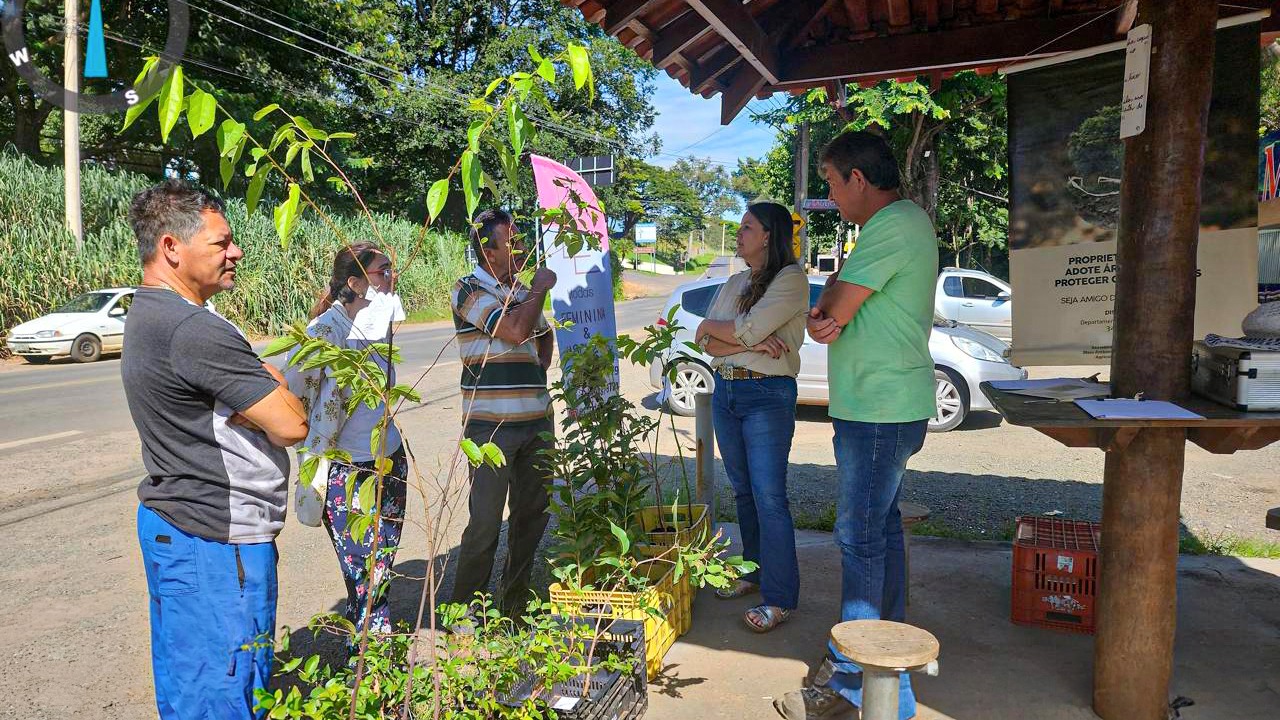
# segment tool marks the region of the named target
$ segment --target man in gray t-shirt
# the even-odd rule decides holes
[[[212,296],[234,286],[236,264],[244,255],[233,239],[218,200],[181,181],[171,180],[136,195],[129,212],[144,271],[128,320],[121,372],[129,408],[141,440],[146,476],[139,487],[138,531],[150,596],[152,658],[157,706],[161,720],[197,717],[254,718],[254,690],[266,688],[271,673],[276,597],[276,536],[284,525],[289,464],[286,448],[305,439],[308,430],[301,402],[284,388],[280,373],[257,358],[241,331],[206,305]]]

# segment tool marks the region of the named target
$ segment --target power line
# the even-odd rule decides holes
[[[464,94],[435,84],[423,78],[418,78],[418,82],[412,82],[409,74],[375,62],[281,25],[223,0],[215,1],[236,9],[251,17],[276,26],[301,37],[338,51],[353,58],[401,74],[405,81],[398,81],[377,73],[365,71],[301,45],[293,43],[242,23],[209,9],[185,0],[180,1],[211,16],[290,47],[304,51],[318,58],[361,75],[374,78],[398,87],[416,86],[422,89],[434,92],[437,97],[468,107],[471,99]],[[529,116],[537,126],[561,134],[607,145],[622,150],[627,149],[624,143],[592,133],[565,126],[546,120],[536,113],[530,111]]]
[[[212,0],[217,3],[321,46],[339,52],[348,57],[372,66],[401,76],[405,82],[397,81],[380,74],[362,71],[338,60],[240,23],[204,7],[192,3],[188,0],[181,1],[212,16],[295,48],[301,49],[315,56],[365,76],[372,77],[397,86],[407,86],[416,85],[433,91],[439,96],[469,107],[470,97],[454,89],[434,83],[427,78],[410,76],[407,72],[353,53],[343,48],[256,14],[227,0]],[[543,129],[549,129],[558,134],[598,143],[624,151],[628,146],[621,141],[606,137],[590,131],[574,128],[550,120],[533,110],[526,112],[534,124]],[[698,159],[694,156],[659,153],[663,157]],[[728,167],[728,163],[717,161],[714,163]]]

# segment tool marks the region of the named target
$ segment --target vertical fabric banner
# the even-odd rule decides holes
[[[549,158],[531,154],[531,158],[540,206],[546,210],[564,205],[580,230],[588,231],[600,239],[600,250],[584,247],[577,255],[569,256],[564,245],[558,242],[558,227],[545,227],[542,236],[542,251],[546,259],[546,266],[557,274],[557,283],[550,293],[554,318],[560,323],[571,322],[573,327],[556,329],[556,337],[561,353],[588,341],[593,335],[600,334],[613,344],[617,333],[613,296],[612,271],[608,256],[609,244],[604,214],[593,191],[584,179],[571,169]],[[613,377],[605,395],[617,394],[619,385],[618,365],[615,357]]]
[[[1013,289],[1013,362],[1019,365],[1074,365],[1109,364],[1111,356],[1116,266],[1124,259],[1117,256],[1121,182],[1146,183],[1144,177],[1122,178],[1125,145],[1121,139],[1126,51],[1123,43],[1114,49],[1101,48],[1008,71],[1010,179],[1011,187],[1009,228],[1010,266]],[[1259,24],[1252,22],[1218,30],[1213,90],[1205,155],[1197,268],[1196,338],[1209,333],[1238,336],[1241,319],[1256,306],[1258,267],[1258,202],[1256,189],[1258,141]]]
[[[1280,301],[1280,128],[1263,136],[1260,145],[1258,180],[1259,226],[1259,283],[1258,290],[1260,303]]]
[[[1268,229],[1280,229],[1280,128],[1263,136],[1260,145],[1260,152],[1258,176],[1259,226]]]

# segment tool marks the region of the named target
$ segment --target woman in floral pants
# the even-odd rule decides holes
[[[391,472],[383,479],[380,519],[377,530],[378,552],[371,565],[373,526],[369,528],[362,538],[352,538],[347,523],[349,505],[357,502],[356,495],[361,485],[373,472],[373,462],[333,465],[330,471],[324,518],[324,524],[331,536],[345,581],[348,595],[344,616],[359,629],[363,627],[369,604],[369,592],[376,592],[369,626],[372,633],[389,633],[393,630],[389,615],[389,597],[385,588],[401,536],[406,498],[406,484],[407,462],[401,447],[394,455]]]
[[[326,473],[310,484],[325,497],[323,516],[309,523],[325,525],[333,542],[347,590],[345,617],[354,625],[357,633],[351,640],[352,650],[367,621],[371,633],[392,632],[387,588],[402,529],[406,498],[407,461],[400,433],[381,402],[374,408],[360,402],[348,413],[349,390],[339,387],[324,367],[307,370],[291,364],[288,383],[307,407],[310,424],[304,457],[324,456],[316,471]],[[336,257],[328,290],[312,310],[308,334],[347,349],[366,350],[373,344],[388,342],[392,323],[404,320],[404,310],[393,292],[394,278],[389,259],[375,244],[363,243],[341,248]],[[349,527],[352,513],[367,514],[371,508],[359,507],[360,488],[374,473],[378,456],[392,461],[379,487],[374,488],[380,512],[373,523],[353,537]],[[369,354],[394,383],[394,370],[387,358],[375,351]]]

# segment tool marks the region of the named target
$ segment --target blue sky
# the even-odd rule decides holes
[[[708,100],[690,92],[675,80],[660,72],[656,81],[656,90],[653,102],[658,115],[653,129],[662,140],[662,155],[649,158],[650,162],[667,168],[678,159],[672,155],[706,157],[723,164],[732,172],[739,158],[762,157],[772,145],[774,131],[766,125],[753,123],[746,109],[727,127],[720,126],[721,98],[719,94]],[[763,108],[773,101],[753,101],[751,108]]]

